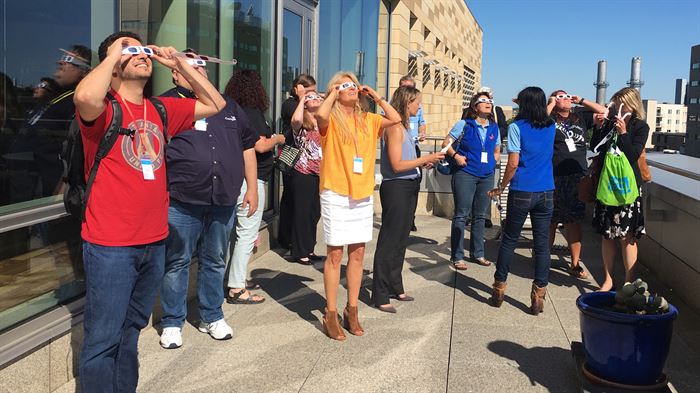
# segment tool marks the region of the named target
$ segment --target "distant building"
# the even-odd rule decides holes
[[[689,78],[688,86],[686,91],[688,103],[687,134],[684,149],[681,153],[696,157],[700,157],[700,45],[696,45],[691,48],[691,54]]]
[[[675,96],[674,104],[678,104],[687,105],[687,95],[686,95],[688,83],[687,79],[676,79]]]
[[[666,134],[671,133],[675,134],[679,137],[686,132],[686,125],[688,108],[684,105],[664,103],[660,103],[655,100],[643,100],[646,116],[645,120],[649,126],[650,131],[645,148],[652,148],[655,144],[652,137],[655,134]]]
[[[506,120],[510,120],[514,115],[513,107],[511,106],[500,106],[503,111]]]

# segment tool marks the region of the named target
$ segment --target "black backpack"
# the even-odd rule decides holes
[[[91,188],[96,176],[101,160],[107,155],[114,145],[119,135],[133,135],[136,131],[121,127],[122,121],[122,112],[120,104],[115,97],[107,93],[112,109],[113,114],[112,119],[99,145],[87,182],[85,180],[85,162],[83,146],[78,120],[74,118],[70,125],[67,138],[63,143],[61,157],[64,167],[63,181],[65,185],[64,190],[64,205],[67,213],[81,221],[85,221],[85,211]],[[165,107],[159,99],[152,97],[148,100],[154,105],[161,119],[163,126],[163,132],[167,137],[167,115]]]

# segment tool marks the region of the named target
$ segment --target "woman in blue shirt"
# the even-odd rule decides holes
[[[554,206],[553,196],[554,184],[552,159],[555,134],[555,123],[547,113],[547,101],[544,91],[538,87],[527,87],[519,93],[515,102],[520,106],[518,115],[508,129],[508,163],[499,187],[490,191],[489,196],[498,197],[506,186],[510,183],[507,205],[507,211],[495,274],[491,301],[495,307],[500,307],[504,298],[507,277],[521,230],[529,213],[531,219],[534,245],[535,275],[531,292],[531,311],[535,316],[542,312],[551,261],[548,237],[549,227]]]
[[[489,198],[487,194],[494,184],[494,174],[495,168],[500,159],[500,134],[498,126],[493,117],[493,101],[487,92],[481,92],[472,97],[464,119],[457,122],[443,142],[443,148],[455,141],[447,150],[447,155],[452,156],[461,167],[452,177],[452,186],[455,208],[451,232],[451,261],[457,270],[467,270],[467,265],[464,261],[464,230],[467,218],[473,206],[470,240],[470,259],[484,267],[492,264],[484,257],[484,231],[489,205]]]

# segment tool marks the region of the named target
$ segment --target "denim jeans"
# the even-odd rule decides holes
[[[221,307],[224,299],[222,287],[225,271],[225,263],[224,256],[227,244],[235,219],[234,206],[196,205],[187,204],[171,199],[168,213],[169,233],[166,244],[166,253],[165,272],[161,288],[161,301],[163,312],[161,323],[163,327],[183,327],[187,313],[187,293],[189,278],[189,268],[194,251],[197,249],[198,263],[197,291],[200,319],[207,324],[222,319],[224,315]]]
[[[154,304],[158,286],[162,278],[165,255],[165,241],[160,241],[151,244],[119,247],[99,245],[83,241],[83,259],[86,281],[86,299],[84,315],[84,339],[81,350],[79,364],[79,377],[82,392],[135,392],[138,381],[138,367],[137,348],[140,331],[147,325]]]
[[[554,205],[553,198],[553,191],[537,192],[527,192],[511,190],[508,196],[506,220],[494,277],[496,281],[505,282],[513,259],[516,246],[524,223],[529,212],[532,225],[533,236],[534,268],[535,266],[534,283],[541,288],[547,285],[551,261],[549,243],[549,229]]]
[[[452,176],[452,183],[455,211],[452,221],[451,234],[451,261],[458,262],[464,258],[464,230],[467,219],[471,214],[472,218],[469,249],[471,260],[484,257],[485,220],[488,216],[489,200],[487,192],[493,188],[494,180],[493,174],[485,178],[481,178],[459,170]]]
[[[247,272],[247,267],[259,230],[265,205],[265,191],[267,183],[261,180],[257,180],[258,198],[258,208],[252,216],[247,217],[248,209],[241,209],[244,194],[247,190],[247,185],[244,180],[235,211],[237,215],[235,229],[235,237],[232,235],[232,243],[229,249],[233,248],[231,256],[228,279],[228,288],[245,288],[245,283]]]

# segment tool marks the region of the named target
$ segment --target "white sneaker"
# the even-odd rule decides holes
[[[224,319],[219,320],[211,323],[206,323],[201,320],[199,325],[198,330],[203,333],[207,333],[213,338],[217,340],[227,340],[232,338],[233,333],[232,328],[228,325]]]
[[[163,348],[168,349],[174,349],[178,348],[182,346],[182,339],[181,328],[173,327],[168,327],[163,329],[163,331],[160,337],[160,344]]]

